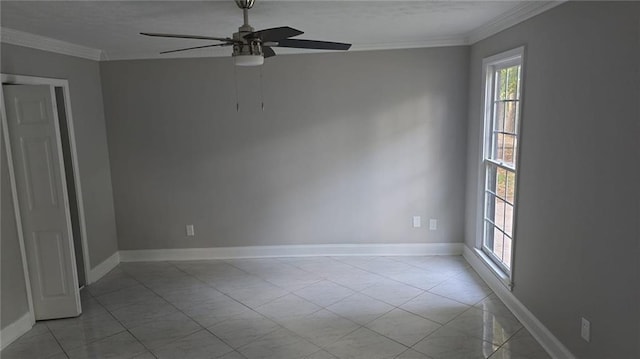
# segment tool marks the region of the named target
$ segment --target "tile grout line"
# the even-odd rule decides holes
[[[432,289],[449,280],[461,274],[463,270],[449,276],[428,289],[421,288],[408,283],[402,282],[392,278],[385,275],[376,273],[364,268],[356,266],[347,262],[340,261],[339,258],[335,260],[344,264],[349,265],[355,268],[369,273],[375,275],[380,276],[395,282],[415,288],[432,294],[441,296],[451,300],[453,300],[466,305],[470,304],[460,302],[460,301],[440,295],[436,293],[431,292]],[[411,265],[403,262],[398,262],[401,263],[406,264],[413,267],[421,270],[422,271],[426,271],[426,269],[416,266]],[[390,258],[391,261],[395,259]],[[383,258],[389,258],[387,257],[380,257]],[[488,287],[486,284],[485,282],[485,286]]]
[[[493,292],[494,291],[490,291],[490,293],[475,303],[471,305],[459,301],[436,293],[433,293],[429,290],[423,290],[425,289],[415,287],[408,284],[397,281],[393,279],[380,274],[376,273],[364,268],[358,267],[350,263],[345,262],[338,259],[334,259],[337,261],[342,263],[364,271],[369,273],[372,274],[381,276],[397,282],[403,284],[422,290],[423,292],[427,292],[433,295],[434,295],[447,299],[455,301],[464,305],[465,305],[469,306],[463,311],[458,314],[445,323],[443,324],[436,322],[437,323],[441,325],[442,326],[435,331],[427,335],[423,338],[418,341],[419,342],[425,339],[433,334],[438,330],[459,317],[473,308],[479,303],[483,301],[489,297]],[[430,289],[432,289],[441,284],[460,275],[465,270],[462,270],[457,273],[452,275],[446,279],[435,285]],[[362,326],[366,328],[366,324],[372,323],[374,321],[378,319],[384,315],[390,312],[391,311],[389,311],[373,320],[368,322],[364,325]],[[368,296],[366,293],[362,293],[362,290],[363,291],[371,287],[371,286],[368,287],[357,292],[367,296]],[[417,295],[403,304],[403,305],[419,296],[424,293],[422,293]],[[415,266],[412,266],[421,270],[426,270],[423,268]],[[417,343],[409,347],[410,349],[414,349],[413,348]],[[399,307],[395,307],[395,310],[396,309],[405,310]],[[423,316],[417,315],[421,317],[425,319],[430,320],[430,319],[422,317]],[[369,296],[374,299],[379,300],[379,299]],[[394,339],[390,338],[389,338],[383,335],[385,337],[392,340]],[[418,314],[409,312],[410,313],[416,315]],[[389,258],[389,259],[394,260],[393,258]],[[407,264],[403,262],[399,262],[405,264]],[[384,302],[386,303],[391,305],[390,303]],[[374,259],[376,258],[372,259],[370,260],[376,260]],[[405,344],[399,343],[400,344],[404,345]],[[469,268],[467,265],[467,269]],[[497,351],[499,348],[495,350]],[[495,353],[495,351],[491,354]],[[385,258],[387,257],[382,257]]]
[[[129,335],[133,338],[155,358],[158,357],[143,343],[117,318],[115,316],[112,311],[108,309],[95,297],[89,292],[89,295],[98,302],[113,319],[121,325],[124,330],[119,332],[92,342],[88,343],[88,344],[96,342],[104,339],[109,338],[122,333],[126,331]],[[136,278],[132,276],[125,271],[121,269],[124,274],[135,281],[142,286],[142,283]],[[116,291],[129,289],[127,288],[121,288],[121,289],[114,291],[106,293],[105,294],[111,293],[115,293]],[[137,353],[136,356],[145,353]],[[127,306],[118,309],[126,308]]]
[[[308,339],[294,332],[282,324],[282,322],[256,311],[257,308],[269,304],[288,295],[292,295],[319,307],[319,309],[305,315],[310,315],[318,312],[322,310],[329,310],[324,307],[315,303],[311,302],[304,298],[299,296],[293,291],[283,288],[276,284],[271,282],[264,278],[256,275],[232,264],[225,260],[220,260],[220,261],[229,265],[249,275],[254,276],[288,292],[281,296],[272,299],[258,306],[254,309],[234,298],[207,283],[178,267],[174,265],[177,268],[186,274],[195,278],[201,281],[212,288],[219,291],[224,295],[236,302],[244,306],[251,311],[274,322],[279,327],[254,339],[254,341],[258,340],[276,331],[277,330],[284,329],[292,333],[301,339],[320,348],[318,351],[323,350],[322,347],[309,341]],[[250,342],[236,349],[222,338],[220,338],[212,332],[206,327],[202,327],[230,347],[235,351],[240,353],[239,349],[251,344]],[[297,289],[295,290],[300,290],[318,283],[323,280],[322,279]],[[231,317],[225,319],[215,324],[219,324],[241,315],[240,313]],[[195,321],[196,320],[192,318],[185,313],[183,313],[191,319]],[[349,319],[338,315],[340,318]],[[349,331],[345,336],[351,333]],[[219,261],[217,260],[211,260],[214,261]],[[358,329],[357,327],[354,331]]]
[[[216,288],[215,287],[179,267],[172,263],[169,263],[187,275],[195,278],[209,287],[219,292],[226,297],[245,307],[251,311],[256,313],[270,320],[270,319],[248,306]],[[209,333],[233,350],[223,355],[226,355],[231,352],[236,352],[245,357],[239,350],[241,347],[236,348],[222,338],[219,337],[214,333],[207,327],[201,325],[205,331],[209,332]],[[211,326],[216,325],[241,315],[242,314],[237,314],[221,321]],[[275,329],[259,337],[253,340],[259,340],[259,339],[279,329]],[[240,268],[236,267],[231,264],[227,263],[233,267],[246,273],[252,275],[249,273]],[[195,322],[200,325],[195,319],[183,312],[184,315],[188,317]],[[280,327],[284,328],[278,322],[273,322]],[[242,347],[247,346],[243,345]]]
[[[404,303],[401,305],[403,305],[425,293],[425,292],[442,298],[454,301],[469,307],[455,316],[445,323],[441,323],[433,321],[443,326],[454,320],[458,317],[466,312],[477,304],[484,300],[493,293],[493,291],[489,294],[477,302],[471,305],[459,301],[455,299],[444,296],[433,292],[416,287],[410,285],[376,273],[370,271],[339,260],[335,260],[342,263],[367,272],[371,274],[378,275],[382,277],[388,278],[399,283],[404,284],[423,291],[423,293],[421,293]],[[437,286],[448,280],[453,278],[461,273],[462,271],[454,275],[433,286],[431,289]],[[355,291],[376,300],[380,300],[361,292],[371,287],[369,286],[361,291]],[[422,318],[429,320],[431,319],[423,317],[418,314],[407,311]],[[422,270],[426,269],[415,266],[414,267]],[[340,284],[327,279],[332,282],[339,285]],[[398,309],[405,310],[397,306]],[[392,304],[382,301],[385,303],[392,305]],[[375,318],[378,319],[379,317]]]
[[[271,321],[271,319],[256,311],[252,308],[230,296],[226,293],[221,291],[208,283],[177,266],[170,262],[166,262],[175,267],[179,270],[187,275],[195,278],[199,281],[203,283],[207,286],[219,292],[226,297],[235,302],[245,307],[251,311],[256,313],[261,316]],[[239,350],[242,347],[235,348],[228,342],[221,338],[216,335],[212,332],[206,327],[201,325],[203,328],[205,330],[221,341],[226,345],[233,349],[233,351],[240,353]],[[219,261],[227,264],[249,275],[254,275],[250,273],[227,262],[223,260],[214,260],[205,262]],[[216,325],[241,315],[242,314],[237,314],[221,321],[211,326]],[[184,315],[188,317],[199,325],[201,324],[192,317],[182,311],[176,307],[177,310],[181,311]],[[275,329],[267,333],[254,339],[254,341],[259,339],[279,329]],[[261,305],[267,304],[271,302],[289,294],[288,293]],[[273,321],[281,328],[286,329],[280,323]],[[243,347],[249,344],[247,344],[242,346]]]
[[[252,308],[227,294],[227,293],[221,291],[208,283],[176,266],[172,263],[170,263],[180,270],[184,273],[197,279],[202,282],[209,287],[219,292],[226,297],[235,302],[245,307],[249,310],[271,321],[271,319],[256,311]],[[223,339],[219,337],[209,330],[209,328],[203,326],[204,329],[213,335],[231,348],[235,351],[241,347],[235,348],[229,343]],[[223,260],[219,260],[249,275],[254,275],[250,273],[227,262]],[[242,314],[237,314],[223,320],[211,326],[219,324],[232,319],[241,315]],[[290,294],[288,293],[284,295],[273,299],[266,303],[261,305],[267,304],[278,299]],[[279,329],[275,329],[255,339],[257,340]],[[280,323],[274,321],[279,327],[284,328]],[[185,313],[184,314],[192,320],[197,321],[193,318]],[[217,259],[212,261],[218,261]]]
[[[424,319],[429,320],[441,325],[442,328],[447,324],[473,308],[477,304],[486,299],[493,291],[472,305],[465,303],[460,302],[454,299],[450,298],[419,288],[406,284],[385,276],[360,267],[358,267],[350,263],[346,262],[330,257],[321,257],[324,258],[328,258],[352,267],[356,269],[361,270],[370,274],[376,275],[385,278],[387,278],[398,283],[406,285],[420,290],[423,292],[408,300],[403,305],[410,301],[414,299],[425,292],[450,300],[455,301],[464,305],[469,306],[465,310],[461,312],[447,322],[448,323],[441,324],[430,319],[419,316]],[[361,327],[356,329],[351,332],[346,334],[338,339],[339,340],[361,328],[365,328],[374,332],[384,337],[404,346],[408,348],[412,348],[414,346],[407,346],[395,340],[373,330],[365,326],[371,323],[395,309],[405,310],[401,308],[390,303],[385,302],[361,292],[363,291],[375,285],[376,284],[372,284],[361,290],[356,292],[351,295],[340,300],[339,302],[358,293],[366,296],[375,300],[380,301],[393,307],[394,308],[378,316],[364,324],[356,323]],[[434,287],[461,274],[465,271],[463,269],[455,274],[453,274],[446,279],[435,285]],[[337,285],[345,287],[341,284],[335,282],[329,278],[324,277],[324,279]],[[340,315],[336,313],[325,307],[324,309],[328,310],[342,318],[345,318]],[[252,273],[247,272],[241,268],[234,266],[236,268],[253,275]],[[419,341],[423,340],[432,334],[433,332],[424,337]],[[414,266],[412,266],[423,271],[426,269]],[[291,265],[299,269],[305,270],[294,265]],[[309,272],[311,274],[316,275],[318,274]],[[233,264],[226,261],[229,264],[233,266]],[[418,315],[410,312],[409,313],[416,315]],[[291,292],[292,295],[296,293]],[[344,319],[351,320],[346,318]],[[467,269],[470,267],[466,267]],[[352,290],[354,289],[348,288]],[[269,303],[265,303],[264,305]]]
[[[108,338],[116,335],[121,333],[125,331],[129,333],[134,339],[156,358],[158,356],[152,351],[153,350],[143,343],[129,330],[149,323],[144,323],[137,326],[133,328],[129,328],[122,323],[119,319],[115,317],[111,310],[107,309],[97,298],[95,298],[100,304],[109,314],[112,318],[118,322],[125,330],[109,336],[105,337],[100,340]],[[137,278],[129,273],[125,270],[121,269],[126,276],[134,280],[140,285],[148,290],[160,298],[166,303],[170,305],[180,312],[186,316],[191,320],[193,319],[180,311],[179,309],[169,302],[163,297],[154,291]],[[113,310],[120,310],[140,303],[142,302],[136,302]],[[177,338],[166,344],[169,344],[188,336],[198,332],[196,331],[183,337]],[[123,290],[126,290],[132,287],[127,287],[125,288],[121,288],[117,290],[105,293],[100,295],[112,293]],[[170,314],[161,315],[158,319],[166,317],[175,313],[168,313]],[[194,321],[197,325],[204,329],[198,322]]]
[[[49,333],[54,339],[64,355],[68,358],[69,358],[69,356],[67,352],[62,345],[59,340],[48,325],[47,323],[42,323],[47,329],[47,330]],[[53,355],[48,356],[51,357],[53,357]]]
[[[256,309],[262,306],[270,303],[290,294],[300,299],[312,303],[320,308],[306,315],[314,314],[322,310],[327,310],[341,318],[354,322],[349,319],[343,317],[337,313],[336,313],[327,308],[358,293],[391,306],[392,309],[371,320],[364,324],[356,323],[359,327],[343,335],[333,342],[334,343],[360,329],[365,328],[399,344],[407,348],[403,353],[414,347],[412,346],[408,346],[373,330],[365,326],[387,314],[391,311],[397,309],[405,311],[414,315],[417,315],[399,307],[405,304],[426,292],[444,298],[458,302],[455,299],[449,298],[412,285],[402,282],[357,266],[350,263],[346,263],[329,257],[319,257],[322,258],[328,258],[337,262],[339,262],[358,270],[384,278],[395,282],[404,285],[420,290],[420,293],[408,299],[399,305],[392,304],[366,294],[367,293],[361,293],[376,284],[372,284],[360,290],[350,294],[343,298],[327,306],[317,304],[307,300],[296,293],[295,292],[314,285],[322,281],[326,281],[338,286],[352,290],[354,290],[334,281],[323,275],[320,276],[321,279],[292,290],[278,286],[278,284],[274,283],[263,277],[252,273],[233,264],[222,260],[220,262],[224,263],[247,274],[255,277],[286,291],[287,293],[281,296],[272,299],[260,305]],[[193,318],[169,301],[153,289],[130,273],[123,269],[124,274],[159,297],[165,302],[171,306],[178,312],[184,315],[195,322],[200,328],[205,330],[220,340],[231,348],[234,353],[239,351],[225,341],[218,337],[207,328],[199,323]],[[250,307],[230,296],[226,293],[221,291],[213,285],[173,263],[171,262],[164,262],[173,268],[202,283],[207,287],[211,288],[219,292],[226,297],[256,313],[261,316],[265,316],[263,314]],[[474,308],[479,309],[481,308],[474,307],[492,294],[490,293],[474,304],[470,305],[466,303],[459,302],[460,303],[469,306],[469,307],[455,317],[451,319],[448,323],[463,314]],[[292,264],[281,262],[283,265],[294,268],[313,275],[317,275],[317,274]],[[101,306],[119,323],[122,325],[122,323],[114,317],[112,312],[106,309],[90,292],[89,294],[92,298],[96,299]],[[464,270],[452,275],[438,284],[437,283],[434,287],[445,281],[460,275]],[[126,331],[130,333],[141,345],[151,352],[152,351],[143,344],[123,325]],[[411,265],[400,261],[396,262],[411,266],[422,271],[426,270],[420,267]],[[100,294],[103,295],[121,290],[126,290],[126,287]],[[289,329],[276,320],[275,322],[280,328]],[[271,331],[253,340],[255,341],[273,332],[274,331]],[[439,323],[427,318],[423,319],[428,320],[438,324],[442,327],[446,324]],[[240,315],[238,314],[219,322],[220,323],[231,319]],[[320,349],[317,351],[326,350],[324,346],[317,345]],[[515,335],[515,333],[497,349],[498,350],[510,339]],[[294,332],[293,333],[297,336],[306,341],[305,338]],[[183,338],[183,337],[171,341],[170,343],[172,343]],[[418,342],[431,335],[431,333],[418,341]],[[391,257],[387,259],[397,261]],[[185,337],[194,334],[192,333],[185,336]],[[50,332],[50,328],[47,325],[47,328]],[[209,262],[217,262],[215,261],[206,261]],[[279,256],[276,260],[280,260]],[[516,333],[523,329],[521,328]],[[114,334],[115,335],[121,333],[121,332]],[[58,343],[61,348],[63,347]],[[195,333],[200,330],[193,332]]]
[[[514,337],[523,330],[525,330],[524,326],[522,326],[522,327],[509,337],[505,342],[498,346],[498,348],[493,352],[489,358],[493,357],[493,355],[501,349]]]
[[[373,332],[397,343],[405,347],[406,347],[409,351],[410,347],[390,338],[385,335],[365,326],[387,314],[395,309],[400,309],[399,307],[389,303],[382,301],[380,301],[393,307],[394,308],[386,312],[385,312],[364,324],[357,323],[348,318],[346,318],[337,313],[334,312],[329,309],[328,306],[321,309],[327,310],[341,318],[348,320],[358,325],[359,327],[343,335],[333,342],[332,344],[351,334],[360,329],[365,329]],[[380,300],[367,295],[361,292],[367,289],[374,285],[368,286],[360,291],[356,291],[348,296],[336,302],[331,304],[330,306],[357,294],[361,294],[378,301]],[[352,288],[349,288],[342,285],[333,281],[329,278],[323,277],[325,281],[326,280],[337,285],[353,290]],[[358,269],[361,269],[361,268],[356,267],[351,264],[336,260],[337,261]],[[362,270],[372,274],[378,275],[378,274],[362,269]],[[331,352],[329,350],[319,345],[323,350]],[[328,258],[334,259],[330,257],[322,257],[324,258]],[[309,272],[314,275],[318,274]],[[420,292],[416,297],[421,294]],[[294,292],[293,294],[297,296]],[[298,269],[305,270],[300,268]],[[313,312],[315,313],[319,311]],[[413,298],[409,299],[412,300]]]
[[[408,348],[407,346],[372,330],[366,327],[365,325],[372,322],[382,316],[389,312],[386,312],[375,318],[365,324],[357,323],[334,312],[327,308],[309,301],[303,298],[296,294],[292,290],[288,294],[281,296],[259,306],[260,307],[273,302],[280,298],[290,294],[295,296],[312,304],[316,305],[321,308],[304,316],[313,314],[318,312],[322,310],[327,310],[335,315],[339,317],[350,321],[358,325],[359,327],[345,334],[334,341],[334,343],[360,329],[364,328],[368,330],[372,331],[386,338],[404,346]],[[275,319],[274,322],[283,328],[293,333],[297,336],[306,341],[308,341],[306,338],[292,331]],[[227,261],[223,261],[226,263],[248,274],[255,275],[247,271],[232,264]],[[310,284],[296,290],[300,290],[322,281],[323,280],[318,281]],[[348,296],[337,302],[339,302],[360,292],[354,291],[355,292]],[[323,350],[327,351],[323,346],[317,345],[310,341],[310,343],[317,346]],[[336,283],[325,277],[323,279],[331,282],[340,286],[343,285]],[[255,339],[258,340],[263,337],[272,333],[273,331]],[[267,279],[257,276],[263,280],[268,281]],[[311,274],[318,275],[315,273],[305,271]],[[242,347],[252,344],[250,342]],[[344,263],[355,268],[357,268],[349,264]],[[392,305],[394,308],[391,310],[398,308]],[[299,269],[304,271],[302,268],[297,268]],[[273,320],[271,317],[267,319]],[[263,315],[263,314],[258,312],[258,314]],[[287,266],[289,264],[283,263]],[[296,266],[290,265],[294,268]],[[288,290],[283,288],[281,289]],[[379,300],[374,298],[372,299]],[[277,285],[270,282],[272,284]],[[352,290],[354,289],[348,288]],[[252,308],[248,308],[252,310]],[[237,348],[239,349],[243,347]],[[387,304],[386,302],[383,303]]]
[[[188,318],[200,327],[200,329],[181,337],[175,339],[165,343],[161,346],[159,348],[163,347],[192,335],[202,330],[204,330],[208,332],[216,338],[233,350],[229,352],[235,351],[235,349],[221,338],[220,338],[210,331],[203,325],[192,317],[170,302],[160,294],[155,291],[144,283],[140,281],[135,277],[133,278],[143,286],[159,297],[172,307],[177,310],[177,312],[182,314]],[[185,271],[169,261],[163,262],[171,266],[181,272],[186,274],[187,276],[192,277],[206,285],[208,287],[218,290],[207,283]],[[155,354],[151,349],[145,346],[156,358],[158,357]],[[231,299],[235,300],[235,299],[228,297],[225,293],[218,291],[223,295]],[[163,318],[172,314],[172,313],[166,315],[160,316]],[[138,339],[132,332],[131,334],[137,339]],[[227,353],[223,354],[226,355]]]

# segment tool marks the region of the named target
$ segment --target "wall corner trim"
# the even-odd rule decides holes
[[[0,350],[4,349],[13,342],[21,336],[28,332],[32,328],[35,323],[34,319],[30,312],[26,312],[23,316],[18,319],[4,328],[0,330]]]
[[[1,42],[21,46],[57,53],[96,61],[100,61],[106,56],[102,50],[71,43],[64,41],[3,27],[0,27],[0,35]]]
[[[120,262],[120,254],[117,250],[115,253],[93,268],[90,271],[87,278],[87,284],[91,284],[97,281],[117,266]]]
[[[575,359],[577,358],[534,316],[512,293],[474,252],[475,251],[464,244],[463,256],[472,267],[489,286],[508,308],[532,335],[544,348],[552,358],[563,359]]]
[[[286,245],[231,247],[199,248],[167,249],[132,250],[120,250],[120,261],[125,262],[147,261],[196,260],[228,259],[237,258],[299,257],[320,256],[408,256],[431,255],[462,255],[463,243],[400,243],[398,244],[339,244],[317,245]]]

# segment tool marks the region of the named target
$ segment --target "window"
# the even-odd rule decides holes
[[[482,163],[484,186],[484,198],[482,224],[482,251],[508,276],[511,271],[514,237],[514,229],[516,205],[516,181],[518,170],[518,152],[521,109],[522,77],[522,66],[523,47],[484,60],[485,79],[484,140]]]

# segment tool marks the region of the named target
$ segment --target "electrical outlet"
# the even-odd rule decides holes
[[[189,236],[195,236],[194,229],[194,225],[190,224],[188,225],[186,225],[186,235]]]
[[[421,226],[421,216],[413,216],[413,227],[416,228],[420,228]]]
[[[437,219],[430,219],[429,224],[429,230],[433,231],[437,230]]]
[[[581,336],[586,342],[590,342],[590,322],[586,319],[584,317],[582,318],[581,319]]]

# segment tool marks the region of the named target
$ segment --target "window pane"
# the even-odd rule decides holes
[[[506,199],[506,192],[507,174],[507,170],[506,170],[502,168],[498,168],[497,171],[497,183],[496,194],[500,197],[504,199]]]
[[[518,93],[518,82],[519,78],[518,75],[520,66],[514,66],[504,70],[506,73],[506,98],[512,100],[517,99]]]
[[[503,135],[503,149],[502,147],[503,155],[503,159],[504,163],[513,167],[515,166],[515,162],[516,136],[514,135]]]
[[[510,86],[510,72],[508,68],[506,68],[502,70],[503,74],[501,75],[504,77],[504,81],[505,85],[504,94],[502,97],[504,99],[509,99],[510,97],[509,84]]]
[[[514,125],[514,130],[513,132],[517,134],[519,131],[518,125],[520,117],[521,112],[520,111],[520,101],[516,102],[515,108]]]
[[[501,108],[503,112],[503,116],[504,120],[500,120],[504,122],[504,132],[516,133],[516,119],[518,106],[519,102],[517,101],[512,101],[508,102],[500,103],[502,104]]]
[[[486,204],[485,209],[485,217],[489,220],[495,223],[495,203],[496,197],[492,194],[488,192],[486,192],[485,203]]]
[[[499,161],[503,161],[504,155],[504,135],[501,133],[496,133],[494,137],[494,151],[492,157],[492,159]]]
[[[496,232],[495,228],[494,227],[491,223],[485,221],[485,238],[484,245],[493,252],[494,244],[494,232]]]
[[[515,194],[515,173],[508,170],[507,175],[506,194],[506,198],[509,203],[514,204]]]
[[[504,252],[503,254],[504,246],[504,238],[503,233],[497,230],[494,230],[494,237],[493,244],[494,242],[493,252],[501,261],[504,257]]]
[[[505,131],[504,127],[505,117],[506,116],[505,111],[507,108],[507,104],[509,103],[501,102],[496,102],[494,106],[494,117],[495,119],[493,129],[494,127],[494,131],[500,132],[504,132]]]
[[[517,73],[518,79],[517,92],[516,94],[518,99],[522,98],[521,97],[521,91],[522,85],[520,80],[521,76],[522,66],[517,66]]]
[[[498,100],[502,100],[506,99],[506,79],[505,77],[506,73],[503,68],[495,72],[496,80],[496,90],[495,99]]]
[[[495,193],[497,192],[496,184],[497,171],[497,167],[493,165],[489,164],[487,168],[486,189]]]
[[[513,218],[514,210],[513,206],[509,204],[505,204],[505,224],[504,231],[507,235],[512,236],[513,236]]]
[[[496,72],[498,85],[497,98],[499,100],[506,100],[508,97],[508,89],[509,81],[507,77],[508,76],[508,72],[506,68],[502,68],[504,69],[501,69]]]
[[[510,268],[511,263],[512,249],[512,245],[513,241],[510,237],[505,235],[504,237],[503,235],[503,258],[502,260],[504,265],[508,268]]]
[[[518,99],[519,93],[519,77],[520,67],[521,66],[518,65],[507,68],[500,69],[495,72],[497,89],[496,90],[496,99],[503,100],[514,100]]]
[[[494,222],[498,228],[502,229],[504,232],[505,228],[505,207],[506,203],[502,200],[498,198],[495,199],[494,214]]]

